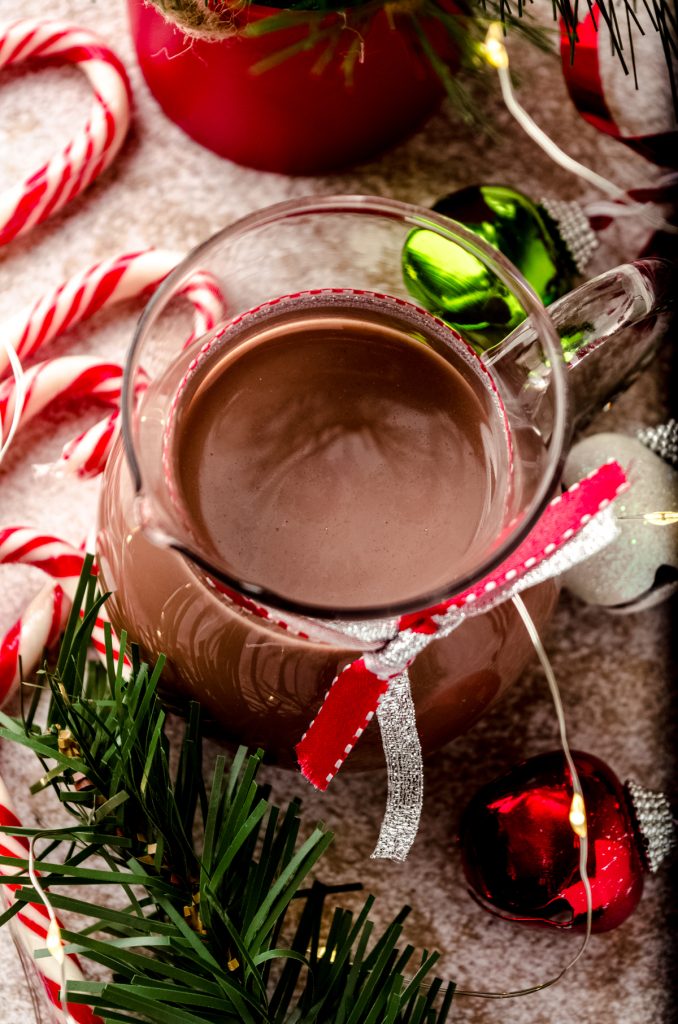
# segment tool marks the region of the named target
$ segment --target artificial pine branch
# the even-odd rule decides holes
[[[70,827],[51,830],[4,828],[0,831],[48,840],[35,865],[55,909],[69,914],[70,928],[61,931],[67,950],[110,970],[111,981],[70,983],[68,1002],[90,1004],[105,1021],[183,1024],[443,1024],[449,1014],[454,986],[431,976],[438,954],[415,955],[412,946],[399,946],[407,908],[379,935],[369,917],[374,898],[368,897],[357,914],[334,905],[337,894],[359,886],[329,887],[318,881],[301,888],[333,838],[321,822],[304,837],[297,801],[283,811],[270,802],[268,790],[256,781],[262,753],[217,757],[208,786],[203,773],[199,708],[191,707],[178,752],[173,747],[157,692],[163,663],[150,670],[133,650],[133,671],[125,680],[121,660],[115,664],[109,637],[106,667],[88,658],[89,637],[100,602],[87,562],[55,668],[41,673],[49,700],[44,727],[37,720],[38,699],[33,699],[20,721],[0,713],[0,737],[31,747],[43,769],[35,790],[51,787],[75,821]],[[42,901],[26,873],[12,880],[22,886],[12,907],[0,917],[2,926],[27,902]],[[119,907],[100,904],[90,890],[103,884],[117,891]]]

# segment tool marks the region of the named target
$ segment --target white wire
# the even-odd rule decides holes
[[[536,651],[547,681],[557,716],[561,745],[571,774],[573,791],[584,801],[582,787],[569,744],[564,710],[557,681],[554,672],[543,645],[537,629],[520,595],[514,595],[512,600],[521,618]],[[580,838],[580,873],[586,896],[587,914],[586,937],[585,946],[590,936],[592,920],[592,895],[586,866],[587,856],[588,834]],[[574,959],[573,964],[584,951],[583,947]]]
[[[640,203],[630,197],[622,188],[568,155],[541,129],[517,100],[514,94],[507,62],[507,66],[498,66],[497,69],[503,98],[508,110],[523,129],[547,154],[556,163],[571,173],[581,178],[627,208],[629,212],[640,216],[655,229],[671,233],[678,233],[678,227],[668,222],[653,204]],[[619,215],[619,210],[615,209],[615,216]]]
[[[576,954],[558,974],[544,982],[531,987],[512,991],[492,992],[472,991],[456,989],[455,996],[495,999],[513,998],[532,994],[554,985],[575,966],[586,950],[591,936],[593,904],[591,888],[587,870],[588,848],[588,835],[579,836],[579,873],[585,891],[586,907],[586,926],[583,940]],[[556,713],[562,749],[571,774],[573,791],[583,800],[582,787],[569,745],[563,706],[556,678],[536,627],[520,595],[514,595],[512,600],[522,620],[538,656],[548,683]]]
[[[596,200],[582,206],[587,217],[603,216],[616,219],[622,217],[636,216],[638,211],[631,206],[624,204],[625,205],[606,200]]]
[[[37,833],[30,839],[28,855],[28,863],[27,868],[29,877],[34,888],[46,909],[50,922],[50,928],[58,937],[61,944],[61,930],[53,907],[35,869],[35,855],[34,844],[39,839],[49,837],[50,832]],[[64,1020],[64,1024],[78,1024],[68,1010],[67,993],[68,974],[67,969],[67,958],[62,945],[60,959],[51,952],[59,967],[60,979],[60,994],[61,1010]]]

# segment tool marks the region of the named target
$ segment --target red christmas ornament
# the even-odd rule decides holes
[[[579,838],[572,829],[569,818],[573,791],[571,775],[562,752],[556,751],[533,757],[482,788],[465,809],[460,826],[460,839],[465,873],[473,894],[485,908],[517,921],[583,930],[586,924],[586,894],[579,872]],[[612,770],[598,758],[582,752],[572,752],[585,799],[589,849],[587,867],[593,899],[593,932],[602,932],[618,927],[633,911],[641,898],[644,871],[655,869],[673,842],[673,822],[667,798],[630,782],[623,786]]]
[[[578,111],[585,120],[599,131],[615,138],[658,166],[678,167],[678,129],[676,125],[676,109],[672,101],[671,75],[668,64],[674,61],[666,42],[667,67],[666,74],[660,73],[663,38],[657,22],[649,11],[639,11],[640,21],[634,17],[641,30],[642,56],[653,69],[657,84],[649,92],[647,77],[637,83],[635,74],[626,74],[618,57],[612,58],[621,83],[625,84],[615,102],[611,103],[606,93],[610,85],[601,63],[601,54],[612,49],[608,30],[598,5],[589,3],[588,10],[576,27],[577,44],[573,49],[570,39],[571,30],[561,18],[561,60],[567,88]],[[636,46],[628,52],[633,55]],[[647,22],[640,26],[646,16]]]

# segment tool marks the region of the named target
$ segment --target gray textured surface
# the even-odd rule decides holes
[[[499,133],[491,143],[443,110],[414,138],[380,159],[344,175],[311,180],[256,173],[225,162],[196,146],[163,118],[140,80],[126,33],[122,4],[92,0],[26,0],[19,6],[26,17],[48,12],[100,29],[115,44],[131,71],[136,100],[134,127],[119,159],[108,173],[60,215],[0,252],[0,321],[43,289],[95,260],[147,244],[186,249],[232,219],[274,201],[311,192],[373,192],[426,204],[455,187],[484,180],[512,184],[531,194],[575,198],[587,195],[578,182],[559,171],[518,132],[494,95],[491,115]],[[406,901],[415,907],[407,932],[410,941],[443,951],[443,970],[465,987],[513,987],[536,982],[554,974],[573,952],[573,937],[517,928],[484,915],[466,896],[454,842],[455,821],[464,802],[477,786],[523,757],[556,746],[555,721],[543,678],[536,669],[527,672],[506,700],[468,735],[428,764],[422,832],[406,865],[375,864],[369,860],[384,803],[384,780],[378,776],[339,776],[326,796],[314,795],[298,776],[271,772],[278,799],[302,794],[310,818],[323,816],[339,833],[325,864],[325,876],[362,882],[379,895],[379,914],[384,918]],[[670,788],[675,715],[671,702],[670,608],[666,606],[622,619],[565,598],[545,639],[561,682],[573,744],[607,759],[623,778],[630,774],[652,788]],[[557,989],[509,1003],[458,1001],[456,1019],[473,1024],[664,1024],[671,1018],[671,941],[677,925],[671,911],[667,871],[649,882],[636,915],[615,933],[594,938],[587,959]],[[30,172],[86,115],[89,88],[75,70],[3,73],[0,86],[0,190]],[[48,462],[85,416],[61,411],[25,432],[0,480],[0,523],[21,522],[47,528],[78,542],[92,513],[95,487],[33,477],[29,464]],[[556,61],[516,48],[526,103],[542,125],[575,155],[620,180],[642,182],[654,169],[581,122],[568,100]],[[598,429],[632,429],[663,418],[667,395],[666,355],[598,424]],[[123,352],[139,306],[132,304],[73,332],[58,350]],[[9,936],[0,933],[0,986],[3,1024],[30,1024],[33,1016]],[[0,769],[25,819],[54,820],[50,803],[31,801],[26,785],[36,769],[29,756],[0,748]],[[9,625],[38,581],[31,572],[3,568],[0,589],[0,631]],[[642,237],[627,228],[607,232],[595,265],[601,269],[633,256]],[[0,0],[0,21],[16,15],[18,5]]]

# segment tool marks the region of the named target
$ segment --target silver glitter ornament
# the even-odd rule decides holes
[[[663,424],[638,430],[637,435],[638,439],[650,449],[674,467],[678,469],[678,423],[674,418]]]
[[[590,436],[573,447],[565,467],[564,480],[567,485],[579,479],[611,456],[625,466],[631,489],[614,504],[620,534],[614,542],[585,562],[577,565],[564,575],[564,583],[576,596],[588,603],[605,606],[621,611],[632,611],[655,604],[664,599],[678,587],[678,524],[649,522],[645,517],[648,513],[678,510],[678,471],[635,438],[612,433]],[[657,582],[657,573],[661,569],[663,582]]]

